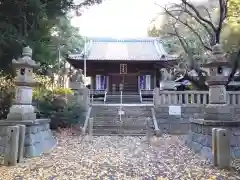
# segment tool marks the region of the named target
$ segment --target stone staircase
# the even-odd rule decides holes
[[[153,100],[153,95],[142,95],[142,101],[145,102],[151,102],[152,104]]]
[[[120,95],[116,94],[112,94],[114,95],[107,95],[106,100],[105,104],[106,103],[113,103],[111,104],[115,103],[113,104],[119,104],[120,102]]]
[[[90,117],[93,118],[93,135],[95,136],[108,135],[112,135],[135,136],[145,136],[148,131],[152,133],[153,133],[154,127],[152,120],[151,107],[152,106],[123,106],[122,109],[124,112],[120,120],[120,116],[118,113],[120,107],[118,106],[93,106],[92,109]],[[147,119],[150,118],[149,124],[150,128],[147,128]]]
[[[138,94],[123,94],[122,97],[122,103],[125,104],[140,103],[141,103],[140,99],[140,95]],[[106,103],[110,103],[119,104],[121,100],[121,95],[107,95],[106,99]]]

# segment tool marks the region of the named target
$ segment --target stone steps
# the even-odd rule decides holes
[[[122,101],[123,105],[125,102],[125,104],[130,103],[140,103],[140,97],[137,93],[137,95],[132,94],[134,95],[123,95],[122,97]],[[121,103],[121,96],[119,95],[107,95],[106,102],[107,103]]]
[[[93,135],[96,136],[112,135],[116,135],[129,136],[144,136],[148,133],[147,132],[146,130],[129,130],[113,129],[102,129],[100,130],[93,130]]]
[[[115,134],[111,133],[113,134],[100,133],[96,133],[92,135],[95,136],[146,136],[146,134],[140,133],[135,134],[133,133],[124,133],[126,134],[120,133]]]
[[[101,129],[108,128],[122,128],[128,130],[128,129],[131,130],[131,129],[133,130],[137,130],[140,129],[138,130],[145,129],[147,128],[144,126],[129,125],[125,125],[123,126],[119,124],[119,125],[114,124],[116,125],[111,125],[107,124],[109,125],[103,124],[97,124],[99,125],[94,125],[95,130],[96,129],[101,128]]]
[[[137,106],[126,107],[122,107],[122,111],[124,111],[124,113],[121,117],[121,122],[120,120],[120,116],[118,115],[118,111],[119,107],[113,106],[94,106],[91,113],[90,117],[94,118],[93,119],[93,135],[110,135],[108,134],[115,135],[130,135],[136,135],[141,136],[145,135],[149,131],[146,126],[147,121],[148,117],[152,119],[151,114],[151,107]],[[150,131],[154,132],[153,131],[154,127],[152,120],[150,122]]]

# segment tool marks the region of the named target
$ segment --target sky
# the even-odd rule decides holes
[[[157,14],[161,11],[159,7],[154,4],[156,3],[162,5],[166,4],[169,1],[173,2],[177,2],[179,0],[103,0],[102,4],[92,6],[82,12],[83,14],[82,16],[78,17],[75,16],[72,20],[72,25],[80,28],[80,34],[84,36],[91,37],[104,37],[127,38],[132,38],[147,37],[147,30],[151,22]],[[75,0],[76,2],[80,0]]]

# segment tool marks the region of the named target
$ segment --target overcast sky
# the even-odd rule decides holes
[[[104,1],[102,4],[93,6],[85,10],[84,11],[82,16],[78,17],[74,17],[72,20],[72,24],[80,28],[80,34],[84,36],[93,37],[123,37],[127,38],[130,37],[134,38],[139,37],[147,37],[147,29],[149,25],[152,20],[160,10],[154,3],[159,3],[157,4],[163,5],[169,2],[177,2],[180,0],[103,0]],[[74,0],[77,1],[82,1],[80,0]]]

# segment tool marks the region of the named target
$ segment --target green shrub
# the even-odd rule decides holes
[[[84,116],[85,112],[82,110],[82,106],[78,104],[68,101],[68,96],[73,96],[71,89],[65,88],[54,88],[51,78],[45,76],[41,76],[34,74],[34,78],[37,82],[37,86],[33,88],[33,103],[36,107],[37,118],[51,118],[51,122],[50,124],[52,128],[63,127],[69,127],[75,124],[83,123],[85,119]],[[15,95],[15,88],[14,79],[8,76],[7,76],[0,72],[0,119],[5,119],[8,113]]]
[[[51,90],[44,89],[40,88],[41,89],[36,89],[34,92],[34,100],[36,101],[38,112],[37,111],[38,117],[39,118],[48,118],[52,119],[50,125],[52,129],[56,129],[59,127],[63,128],[70,127],[71,127],[71,125],[79,124],[83,124],[85,119],[84,116],[85,116],[85,112],[83,110],[82,106],[79,104],[68,101],[68,96],[72,96],[73,92],[69,89],[65,88],[58,88]]]
[[[74,104],[67,105],[59,111],[56,111],[52,113],[51,118],[51,123],[50,125],[52,129],[57,129],[58,127],[63,128],[69,128],[73,125],[74,125],[78,124],[83,125],[85,120],[85,114],[83,110],[80,105]]]
[[[53,89],[53,94],[56,95],[72,95],[73,93],[71,89],[65,88],[57,88]]]
[[[13,79],[9,76],[5,75],[1,72],[0,73],[0,119],[4,119],[6,118],[10,108],[12,104],[12,101],[15,95],[15,87]]]

